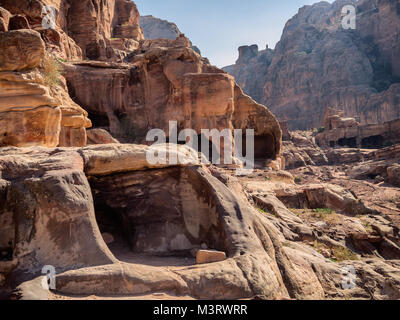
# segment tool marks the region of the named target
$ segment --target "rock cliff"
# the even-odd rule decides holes
[[[49,147],[54,147],[58,145],[67,146],[84,146],[86,142],[86,133],[85,129],[91,125],[86,112],[71,100],[67,92],[65,81],[58,73],[56,60],[45,52],[45,43],[37,31],[25,29],[20,30],[6,31],[0,33],[0,145],[4,146],[11,145],[19,147],[41,145]]]
[[[400,299],[399,189],[399,144],[380,150],[322,150],[316,144],[313,134],[289,132],[284,121],[281,126],[271,111],[245,94],[232,76],[213,66],[192,48],[184,34],[174,39],[143,39],[135,3],[125,0],[12,0],[0,0],[0,299],[91,299],[124,297],[128,299],[147,298],[236,299]],[[144,144],[147,132],[154,128],[163,129],[170,141],[169,121],[176,121],[179,129],[192,129],[199,135],[203,129],[255,129],[255,157],[260,167],[247,175],[236,175],[237,166],[215,166],[201,161],[204,157],[190,148],[167,143],[150,147]],[[239,64],[275,62],[268,48],[259,60],[257,47],[242,47]],[[57,10],[55,29],[44,29],[41,22],[45,6],[51,4]],[[54,266],[56,273],[56,290],[43,287],[43,266]],[[333,128],[343,128],[357,122],[328,114],[324,122]],[[167,152],[166,162],[152,163],[147,160],[148,151]],[[344,273],[354,269],[354,286],[348,290],[343,284]],[[290,171],[282,171],[284,162],[282,154]],[[178,156],[181,162],[170,161]]]
[[[256,103],[242,92],[232,77],[212,66],[193,49],[189,40],[182,33],[175,39],[144,40],[142,30],[139,24],[139,14],[134,3],[127,0],[89,1],[57,1],[53,3],[36,0],[34,4],[24,0],[19,0],[18,5],[14,1],[2,0],[0,4],[10,12],[9,16],[22,15],[34,30],[40,32],[40,54],[29,54],[18,61],[27,60],[27,65],[18,68],[34,67],[50,53],[60,66],[61,75],[54,75],[64,88],[60,90],[50,90],[52,95],[64,108],[61,126],[55,121],[52,135],[60,140],[60,145],[86,145],[86,129],[91,123],[85,118],[87,111],[95,127],[105,128],[122,141],[143,143],[149,130],[155,128],[168,132],[169,121],[178,121],[178,129],[195,129],[200,136],[202,129],[255,129],[256,140],[260,150],[258,156],[264,159],[280,160],[281,130],[273,114],[265,107]],[[56,25],[54,29],[45,29],[39,24],[45,5],[53,5],[57,13]],[[2,35],[5,49],[15,50],[11,43],[18,40],[11,30]],[[4,69],[13,62],[4,51]],[[70,111],[75,107],[84,117],[72,116]],[[36,64],[29,67],[29,58]],[[54,146],[55,140],[51,144],[45,143],[46,146]],[[4,21],[10,18],[4,13]],[[16,53],[14,57],[19,58],[20,53]],[[12,144],[9,137],[5,140]]]
[[[181,32],[175,23],[160,19],[150,15],[145,16],[140,16],[140,25],[142,28],[144,36],[147,39],[153,40],[154,39],[169,39],[173,40],[177,38],[181,33]]]
[[[240,57],[235,66],[230,66],[224,69],[235,76],[245,92],[254,97],[258,102],[268,105],[281,121],[286,120],[290,129],[304,129],[318,127],[328,106],[344,111],[345,116],[351,117],[360,116],[361,124],[372,124],[393,120],[400,117],[400,105],[399,98],[400,82],[398,62],[400,58],[400,24],[399,5],[397,1],[386,0],[377,2],[368,0],[356,1],[345,1],[339,0],[331,4],[324,2],[302,7],[296,15],[287,22],[280,40],[273,51],[258,51],[253,47],[243,47],[239,49]],[[343,30],[341,23],[342,19],[341,10],[346,4],[354,4],[357,14],[356,29]]]

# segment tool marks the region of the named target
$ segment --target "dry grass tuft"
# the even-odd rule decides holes
[[[59,85],[61,73],[61,66],[59,62],[49,53],[46,52],[46,53],[42,62],[42,70],[46,84],[51,88],[53,88]]]

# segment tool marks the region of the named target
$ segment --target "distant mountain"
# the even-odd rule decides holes
[[[145,38],[150,40],[155,39],[159,39],[161,38],[175,40],[181,33],[181,32],[175,23],[160,19],[155,17],[151,15],[145,16],[140,16],[140,24],[142,28]]]
[[[182,33],[179,29],[176,24],[168,21],[160,19],[151,15],[145,16],[140,16],[140,24],[142,28],[145,39],[151,40],[156,39],[169,39],[174,40],[182,34]],[[192,46],[192,49],[196,51],[197,53],[201,54],[200,49],[196,46]]]
[[[266,105],[282,120],[287,120],[290,129],[305,129],[319,126],[327,106],[343,110],[346,116],[360,116],[361,124],[380,123],[400,118],[400,2],[396,0],[375,1],[371,0],[339,0],[331,4],[324,2],[302,7],[296,15],[286,23],[282,36],[275,49],[259,51],[256,46],[244,46],[239,49],[239,58],[235,65],[223,69],[234,76],[245,91],[259,102]],[[357,8],[356,30],[343,30],[342,25],[342,7],[351,3]]]

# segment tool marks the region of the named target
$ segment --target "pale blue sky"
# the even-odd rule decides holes
[[[280,38],[284,25],[302,6],[319,2],[315,0],[251,0],[247,1],[241,0],[135,0],[141,15],[152,15],[176,23],[182,32],[186,34],[202,51],[202,55],[209,58],[211,63],[220,67],[235,63],[237,56],[237,48],[242,45],[258,44],[260,49],[264,49],[267,43],[272,49]]]

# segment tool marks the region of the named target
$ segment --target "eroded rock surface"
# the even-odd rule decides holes
[[[125,63],[108,63],[92,62],[65,64],[65,75],[71,95],[75,101],[86,109],[95,126],[108,128],[111,134],[122,142],[144,143],[148,130],[155,128],[163,130],[169,138],[169,121],[176,121],[178,130],[193,129],[200,135],[202,129],[255,129],[256,157],[275,160],[280,157],[281,143],[281,132],[278,121],[267,108],[259,104],[243,93],[231,76],[212,66],[203,58],[190,48],[190,44],[187,38],[181,36],[174,40],[163,39],[157,40],[147,40],[141,43],[140,50],[128,56]],[[99,90],[109,94],[99,96]]]
[[[19,279],[36,278],[44,263],[57,267],[57,296],[67,298],[92,295],[133,297],[163,292],[168,296],[179,296],[207,299],[265,298],[274,299],[374,298],[379,299],[398,298],[398,235],[391,218],[381,216],[376,212],[359,212],[360,218],[340,203],[357,203],[353,195],[337,188],[326,188],[330,201],[337,210],[333,219],[326,220],[306,215],[297,215],[279,200],[285,187],[294,189],[293,180],[288,174],[271,171],[256,171],[252,176],[233,178],[225,169],[195,165],[189,157],[186,164],[179,166],[168,164],[152,169],[141,160],[146,146],[116,144],[73,149],[67,148],[48,149],[40,148],[2,148],[0,159],[1,176],[0,201],[0,215],[3,231],[0,246],[12,254],[0,262],[8,278]],[[225,252],[226,260],[196,266],[192,251],[204,249]],[[343,268],[355,267],[356,275],[356,288],[345,291],[341,286]],[[20,297],[31,297],[34,281],[21,283],[13,294]],[[107,246],[100,232],[110,234],[113,239]],[[389,282],[394,290],[386,290]],[[318,192],[310,199],[319,199]]]
[[[39,146],[54,147],[58,145],[65,146],[86,146],[86,128],[91,126],[91,122],[87,117],[87,112],[75,103],[69,96],[65,81],[58,73],[58,63],[54,57],[45,52],[45,44],[38,32],[31,30],[15,30],[17,31],[1,32],[0,41],[3,48],[1,52],[0,67],[0,145],[5,146],[9,145],[18,147]]]
[[[296,15],[287,22],[280,40],[273,51],[250,51],[251,47],[241,47],[240,52],[245,48],[250,54],[244,55],[240,53],[246,59],[239,59],[235,65],[224,69],[237,77],[239,85],[259,102],[269,106],[281,121],[286,120],[291,130],[318,128],[326,108],[331,107],[344,111],[345,117],[360,116],[360,124],[375,124],[399,118],[399,81],[400,71],[398,65],[400,54],[399,47],[400,21],[398,2],[388,0],[376,2],[368,0],[358,1],[339,0],[332,3],[322,2],[302,7]],[[342,25],[341,11],[344,5],[352,4],[357,8],[356,30],[343,30]]]

